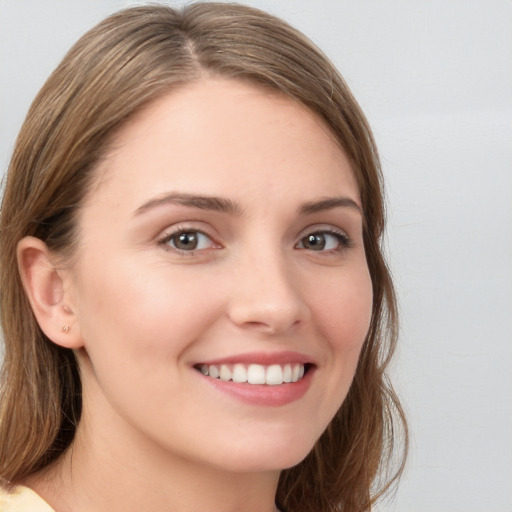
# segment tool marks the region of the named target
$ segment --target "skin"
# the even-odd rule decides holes
[[[74,445],[55,467],[27,482],[58,510],[135,511],[271,511],[280,470],[301,462],[329,423],[348,392],[371,317],[372,291],[362,239],[362,219],[358,187],[346,156],[322,122],[303,107],[279,94],[237,81],[208,78],[172,92],[144,110],[118,133],[112,152],[97,171],[97,179],[79,214],[79,246],[75,260],[67,269],[58,271],[59,290],[53,279],[52,307],[59,308],[71,330],[53,335],[54,342],[76,349],[82,376],[84,409]],[[196,363],[248,353],[271,354],[284,351],[299,352],[315,364],[309,387],[302,398],[280,406],[253,405],[216,389],[194,367]],[[166,201],[161,198],[170,193],[220,197],[236,205],[235,211],[217,211]],[[178,251],[173,245],[178,232],[201,232],[199,249]],[[334,197],[346,198],[342,205],[299,213],[301,206]],[[316,232],[327,244],[324,250],[308,246],[306,236]],[[20,252],[36,252],[38,244],[26,241]],[[27,268],[37,257],[26,257]]]

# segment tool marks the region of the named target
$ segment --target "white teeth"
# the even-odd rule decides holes
[[[248,381],[247,369],[246,371],[245,367],[241,364],[235,364],[233,368],[232,376],[232,380],[235,382],[243,383]]]
[[[287,383],[291,382],[292,378],[292,369],[290,364],[286,364],[283,369],[283,381]]]
[[[220,369],[220,379],[226,381],[228,381],[232,379],[232,373],[230,369],[225,365],[222,365]]]
[[[208,368],[208,375],[213,378],[219,378],[220,374],[219,370],[216,366],[212,365],[211,364]]]
[[[265,384],[265,369],[262,365],[252,364],[248,366],[248,382],[251,384]]]
[[[283,383],[283,373],[282,369],[280,365],[272,365],[268,367],[266,374],[265,383],[269,385],[278,385]]]
[[[293,383],[303,378],[305,371],[304,364],[286,364],[282,366],[277,364],[266,366],[255,364],[250,364],[247,368],[244,364],[226,365],[202,365],[198,368],[202,374],[209,376],[215,379],[220,379],[224,381],[231,381],[241,383],[275,385],[280,385],[284,383]]]

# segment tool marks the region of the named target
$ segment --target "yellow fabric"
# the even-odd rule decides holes
[[[16,487],[12,493],[8,493],[0,488],[0,512],[55,512],[52,508],[33,491],[27,487],[21,486]]]

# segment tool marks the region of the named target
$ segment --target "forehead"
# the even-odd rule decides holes
[[[321,119],[299,103],[270,89],[236,80],[210,78],[192,83],[172,91],[152,103],[121,128],[115,136],[110,154],[100,165],[96,190],[114,185],[118,193],[134,191],[134,184],[141,181],[140,193],[156,195],[171,189],[185,190],[185,192],[224,195],[227,187],[231,193],[246,193],[271,187],[283,180],[288,182],[290,193],[299,188],[298,180],[308,182],[310,195],[325,195],[326,189],[335,185],[340,187],[340,192],[350,191],[358,197],[357,186],[349,162],[332,133]]]

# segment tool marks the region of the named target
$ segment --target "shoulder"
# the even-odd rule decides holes
[[[0,487],[0,512],[54,512],[54,510],[32,490],[23,486],[19,486],[10,492],[6,491]]]

